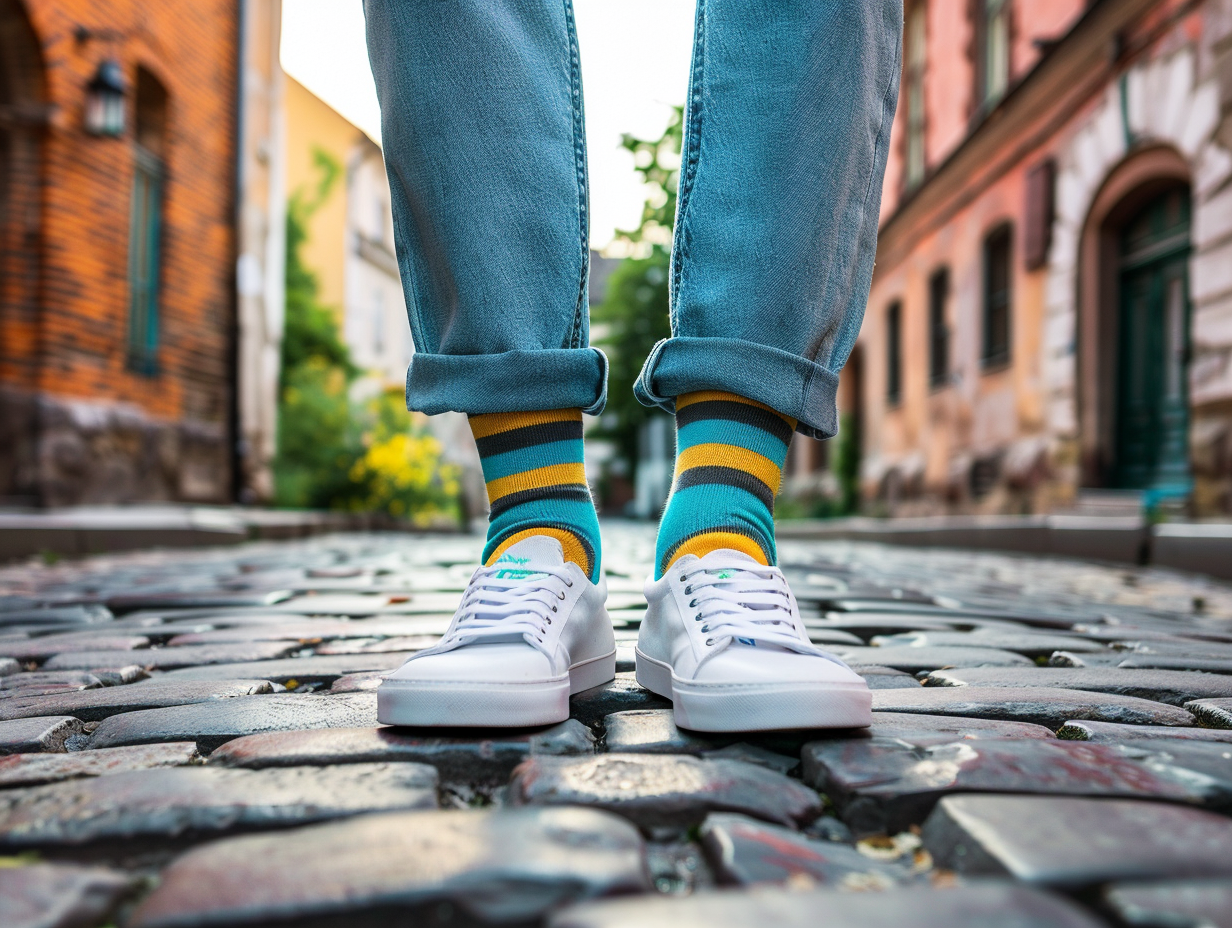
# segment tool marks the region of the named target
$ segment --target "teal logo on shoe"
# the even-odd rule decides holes
[[[535,575],[534,571],[522,569],[504,569],[499,571],[495,576],[499,579],[526,579]],[[502,554],[495,563],[498,565],[503,564],[515,564],[522,565],[529,564],[531,558],[523,557],[513,557],[507,554]]]

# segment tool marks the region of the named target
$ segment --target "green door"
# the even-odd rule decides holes
[[[1176,188],[1154,199],[1126,224],[1122,232],[1119,269],[1120,315],[1116,434],[1117,442],[1114,482],[1117,487],[1150,490],[1161,496],[1187,495],[1191,484],[1188,448],[1188,399],[1189,307],[1187,276],[1190,216],[1188,188]]]

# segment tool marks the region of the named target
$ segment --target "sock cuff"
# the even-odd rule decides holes
[[[729,392],[716,390],[706,390],[682,394],[676,398],[676,408],[678,420],[682,410],[693,408],[691,412],[686,414],[685,419],[700,418],[714,418],[719,409],[705,410],[696,408],[699,404],[718,403],[735,403],[747,408],[744,410],[720,410],[738,415],[749,415],[748,409],[756,409],[770,414],[787,424],[791,431],[795,430],[797,423],[796,419],[779,412],[768,405]],[[712,414],[705,415],[706,411]]]

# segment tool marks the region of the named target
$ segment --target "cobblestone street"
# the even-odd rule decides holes
[[[872,731],[706,737],[675,728],[669,704],[635,684],[633,655],[654,539],[648,527],[606,525],[604,558],[618,647],[617,680],[573,697],[570,721],[537,731],[415,730],[377,727],[375,688],[383,674],[442,634],[481,549],[479,537],[357,534],[212,549],[143,553],[0,568],[0,915],[4,928],[448,924],[552,925],[556,928],[759,925],[898,926],[1232,926],[1232,586],[1180,574],[980,553],[827,542],[784,542],[779,554],[816,642],[845,658],[875,690]]]

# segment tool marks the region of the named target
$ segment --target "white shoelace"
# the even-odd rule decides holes
[[[536,566],[531,570],[498,563],[477,569],[469,582],[459,610],[459,618],[453,630],[443,639],[438,647],[445,648],[467,644],[487,638],[528,635],[536,642],[543,643],[547,630],[559,616],[558,605],[568,597],[564,588],[574,586],[566,566]]]
[[[773,645],[804,653],[814,653],[818,650],[801,637],[795,625],[792,607],[792,597],[785,578],[777,568],[740,563],[714,564],[682,572],[680,578],[685,584],[684,593],[689,596],[687,621],[698,623],[709,647],[733,640],[750,645]]]

